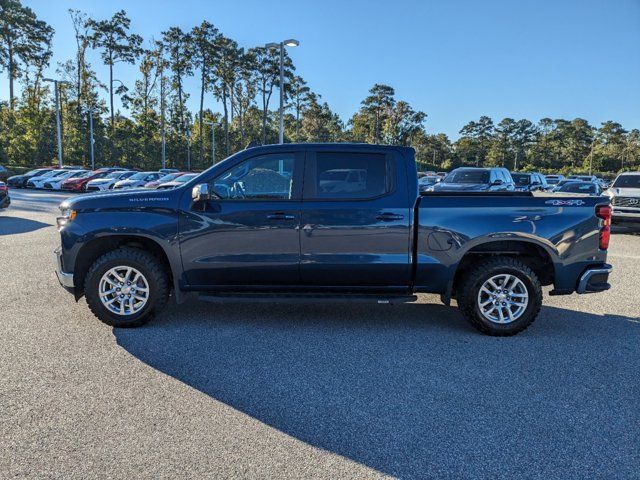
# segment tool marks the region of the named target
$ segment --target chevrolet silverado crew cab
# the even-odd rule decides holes
[[[520,332],[534,321],[542,305],[542,286],[553,284],[552,295],[606,291],[611,266],[606,263],[611,208],[607,197],[565,196],[516,192],[435,192],[419,195],[413,148],[352,144],[286,144],[250,148],[231,156],[174,190],[105,192],[64,200],[58,222],[62,245],[56,252],[58,281],[77,298],[85,296],[90,309],[101,321],[114,326],[139,326],[161,311],[172,290],[178,304],[195,294],[215,302],[231,299],[253,300],[298,299],[359,300],[387,303],[414,301],[421,292],[437,293],[446,305],[454,298],[467,321],[486,334],[505,336]]]

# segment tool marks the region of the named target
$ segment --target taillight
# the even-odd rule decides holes
[[[611,216],[612,210],[609,205],[601,205],[596,207],[596,216],[603,220],[603,225],[600,230],[599,237],[599,248],[602,250],[606,250],[608,249],[611,233]]]

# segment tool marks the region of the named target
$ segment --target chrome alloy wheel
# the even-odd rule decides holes
[[[102,277],[99,284],[99,297],[102,303],[110,312],[124,316],[132,315],[140,311],[147,303],[149,296],[149,285],[143,274],[134,268],[127,266],[117,266],[107,271]]]
[[[525,312],[529,299],[527,289],[525,285],[519,278],[514,275],[508,274],[498,274],[485,281],[478,293],[477,301],[481,314],[489,321],[500,324],[507,324],[517,320]]]

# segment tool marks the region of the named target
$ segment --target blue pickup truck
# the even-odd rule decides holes
[[[533,322],[542,306],[542,286],[553,285],[550,295],[605,291],[609,288],[608,277],[612,267],[606,263],[611,212],[607,197],[562,196],[524,192],[435,192],[419,195],[413,148],[352,144],[286,144],[252,148],[239,152],[175,189],[158,191],[143,190],[85,195],[63,201],[58,222],[62,245],[56,251],[58,281],[78,299],[84,295],[91,311],[106,324],[123,327],[143,325],[162,309],[172,292],[179,304],[194,295],[217,301],[268,299],[359,300],[386,303],[414,301],[418,292],[438,293],[446,305],[454,298],[466,319],[481,332],[501,336],[517,334]]]

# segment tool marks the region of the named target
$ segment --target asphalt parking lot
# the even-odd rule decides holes
[[[435,296],[422,296],[419,304],[387,306],[354,305],[214,304],[199,302],[170,307],[147,327],[126,330],[107,327],[92,316],[82,299],[78,304],[56,284],[51,253],[58,243],[54,214],[63,194],[12,190],[13,205],[0,213],[0,478],[183,478],[378,478],[640,478],[640,235],[618,234],[612,238],[609,260],[614,266],[611,291],[598,295],[547,297],[538,321],[516,338],[486,338],[468,327],[456,309],[441,306]]]

